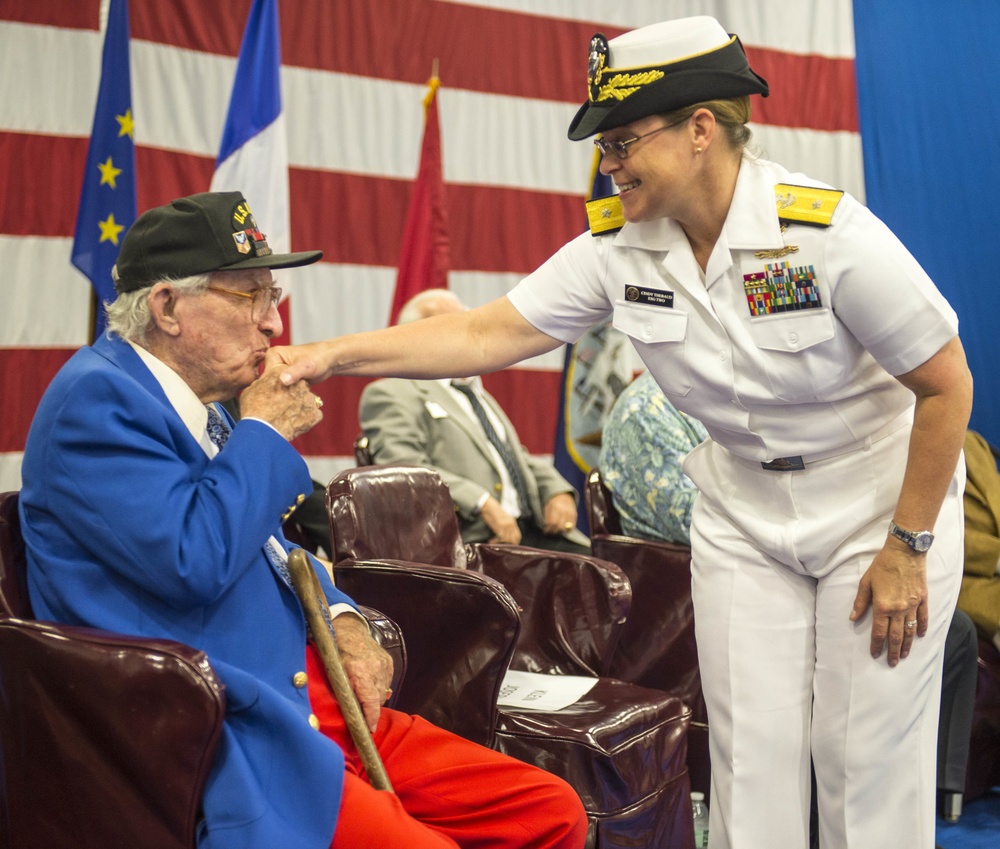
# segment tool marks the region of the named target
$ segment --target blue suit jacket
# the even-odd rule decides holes
[[[193,438],[134,349],[117,337],[106,337],[76,353],[54,379],[38,407],[26,446],[22,470],[21,516],[27,548],[29,593],[37,617],[129,634],[170,638],[204,650],[226,688],[227,710],[224,734],[204,797],[205,822],[199,833],[199,846],[214,849],[328,848],[334,831],[344,771],[341,749],[310,726],[307,688],[293,686],[295,673],[304,669],[306,623],[297,598],[262,551],[269,534],[280,535],[281,515],[313,486],[302,458],[282,437],[261,422],[243,421],[235,426],[224,451],[211,461]],[[316,568],[330,603],[351,601],[333,587],[324,569]]]

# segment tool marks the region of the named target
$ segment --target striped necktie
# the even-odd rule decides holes
[[[489,441],[497,451],[517,492],[522,517],[530,519],[531,511],[527,485],[521,469],[508,441],[501,438],[493,426],[487,413],[474,390],[469,384],[454,381],[451,386],[467,397]]]

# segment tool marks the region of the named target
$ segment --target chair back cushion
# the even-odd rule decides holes
[[[482,543],[470,545],[470,569],[482,572],[504,585],[521,609],[521,630],[512,668],[533,672],[593,676],[607,675],[623,628],[630,615],[632,592],[624,573],[613,563],[593,557],[549,551],[521,546]]]
[[[978,674],[964,797],[967,801],[977,798],[1000,784],[1000,653],[991,641],[978,637]]]
[[[433,565],[465,568],[467,560],[453,503],[448,489],[436,471],[419,467],[400,465],[384,465],[347,469],[337,474],[328,484],[326,500],[330,521],[334,564],[346,559],[361,560],[384,559],[406,560]]]
[[[23,539],[21,535],[17,492],[0,492],[0,617],[34,618],[27,590],[25,548]]]
[[[401,691],[394,694],[396,709],[417,715],[470,740],[488,746],[493,742],[498,692],[513,655],[519,629],[518,608],[501,584],[473,571],[392,561],[344,561],[335,566],[336,585],[354,598],[376,607],[399,625],[407,643],[407,676]]]
[[[591,539],[595,555],[617,563],[630,581],[633,595],[629,616],[621,633],[609,673],[614,677],[678,695],[691,709],[695,720],[702,721],[705,717],[694,630],[694,614],[691,596],[690,546],[616,535],[601,535]]]
[[[171,641],[130,638],[86,628],[0,617],[0,845],[74,849],[84,846],[143,846],[164,849],[193,849],[204,787],[221,731],[225,705],[222,687],[203,653]]]

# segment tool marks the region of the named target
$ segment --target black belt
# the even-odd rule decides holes
[[[835,448],[806,455],[794,455],[775,458],[770,461],[760,463],[763,470],[783,472],[804,470],[806,465],[846,454],[866,447],[894,433],[911,421],[911,413],[907,410],[897,416],[892,420],[876,431],[868,438]]]

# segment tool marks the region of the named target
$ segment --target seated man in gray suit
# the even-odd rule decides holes
[[[450,380],[380,379],[368,385],[360,396],[359,423],[367,438],[374,461],[379,464],[407,464],[435,469],[449,487],[465,542],[501,542],[583,554],[590,553],[588,539],[577,530],[577,491],[549,464],[531,456],[520,443],[515,428],[495,400],[483,388],[479,377]],[[421,292],[404,305],[396,323],[402,324],[444,313],[467,309],[449,289],[432,289]]]

